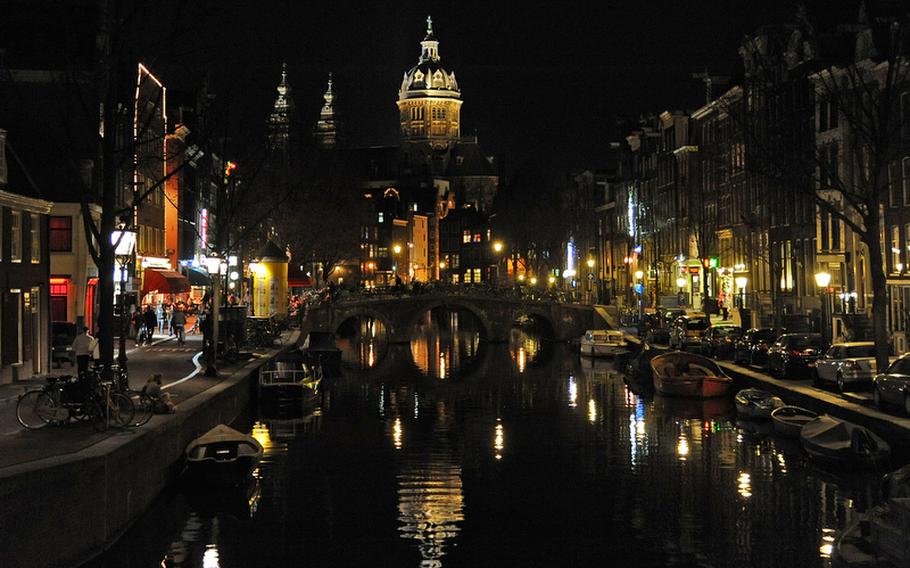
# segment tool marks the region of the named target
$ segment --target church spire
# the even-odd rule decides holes
[[[273,110],[269,118],[269,138],[270,146],[274,149],[282,149],[287,152],[291,117],[294,110],[293,100],[290,97],[291,88],[287,81],[287,65],[283,62],[280,82],[276,89],[278,93],[274,105]]]
[[[431,16],[427,16],[427,32],[423,41],[421,41],[421,54],[419,59],[419,63],[423,63],[429,61],[437,61],[440,59],[438,51],[438,47],[439,43],[435,37],[432,25],[432,20]]]
[[[339,123],[334,105],[335,99],[335,95],[333,89],[333,75],[330,71],[328,79],[327,89],[323,96],[324,104],[320,112],[320,117],[316,125],[314,134],[319,147],[326,149],[330,149],[336,147],[338,143],[338,133]]]

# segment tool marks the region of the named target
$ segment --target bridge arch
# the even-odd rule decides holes
[[[353,319],[360,319],[369,317],[382,323],[386,330],[386,333],[390,338],[394,332],[394,326],[389,318],[381,312],[365,306],[359,306],[349,310],[345,310],[340,312],[333,327],[333,333],[337,336],[345,324]]]
[[[552,340],[557,337],[556,329],[556,324],[553,320],[552,314],[549,311],[538,306],[522,304],[512,307],[512,323],[525,316],[529,317],[537,323],[541,324],[547,338]]]
[[[420,319],[427,313],[439,308],[456,309],[460,309],[469,313],[476,318],[479,324],[480,328],[481,339],[485,340],[490,337],[491,330],[489,318],[480,310],[469,302],[442,298],[444,299],[432,300],[427,303],[419,306],[415,313],[406,321],[404,329],[395,331],[400,338],[403,334],[410,339],[410,335]]]

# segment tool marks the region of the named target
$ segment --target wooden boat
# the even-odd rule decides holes
[[[812,459],[842,465],[850,464],[859,465],[874,465],[884,462],[890,455],[890,447],[884,440],[869,430],[856,424],[827,415],[822,415],[803,426],[800,435],[802,447]]]
[[[818,417],[818,414],[809,410],[796,406],[790,406],[786,405],[775,409],[771,413],[771,417],[773,428],[775,433],[783,437],[790,438],[799,438],[800,431],[804,425]]]
[[[622,332],[617,330],[587,330],[580,340],[580,355],[595,357],[614,357],[628,351],[628,345]]]
[[[191,476],[212,485],[231,486],[243,483],[247,480],[263,455],[263,446],[254,438],[221,423],[190,443],[186,449],[187,467]]]
[[[655,390],[663,395],[702,398],[708,398],[724,396],[728,393],[733,384],[732,379],[726,375],[714,361],[705,357],[691,353],[679,352],[671,352],[653,357],[649,362],[653,373]]]
[[[741,390],[736,395],[734,400],[737,412],[741,417],[752,419],[761,419],[765,420],[770,419],[772,411],[784,405],[780,398],[760,389],[749,388]]]

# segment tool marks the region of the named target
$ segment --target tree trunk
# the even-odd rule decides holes
[[[869,250],[869,270],[872,282],[872,290],[873,294],[872,309],[873,338],[875,343],[877,369],[884,370],[888,365],[888,360],[890,352],[890,339],[887,327],[888,293],[879,233],[880,220],[877,208],[874,208],[875,213],[870,214],[867,219],[866,232],[862,240]]]

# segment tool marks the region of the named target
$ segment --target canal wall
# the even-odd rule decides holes
[[[8,467],[0,470],[0,565],[4,568],[63,568],[77,566],[97,555],[116,540],[144,512],[167,485],[181,472],[184,451],[189,442],[219,423],[232,423],[248,406],[257,381],[259,368],[272,359],[274,355],[253,361],[238,369],[210,388],[180,403],[177,414],[154,418],[148,425],[115,434],[88,448],[74,453]]]

